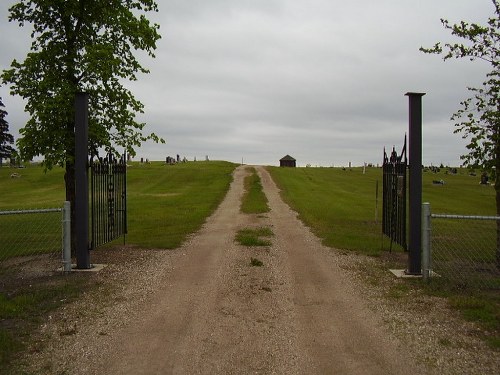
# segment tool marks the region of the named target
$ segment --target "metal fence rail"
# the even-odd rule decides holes
[[[68,228],[69,222],[69,203],[65,203],[64,207],[60,208],[37,209],[21,210],[0,211],[0,262],[16,257],[40,255],[47,254],[56,260],[69,261],[64,256],[63,250],[69,246],[69,232]],[[66,263],[64,270],[68,270]]]
[[[431,272],[436,274],[446,281],[452,283],[461,288],[500,289],[500,269],[497,258],[497,224],[500,220],[500,217],[492,216],[478,216],[433,214],[429,213],[430,220],[427,228],[423,228],[430,233],[429,239],[430,255],[428,263],[424,268],[424,277],[426,273],[425,267]]]

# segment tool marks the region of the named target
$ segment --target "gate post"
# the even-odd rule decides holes
[[[422,267],[423,279],[427,281],[431,275],[431,212],[430,203],[426,202],[422,204],[423,216],[423,225],[422,242],[423,240],[422,249]]]
[[[409,96],[409,175],[410,179],[409,190],[409,210],[410,214],[409,221],[409,254],[407,274],[412,275],[421,275],[422,224],[422,97],[426,93],[417,93],[409,92],[404,95]]]
[[[71,205],[69,201],[65,201],[63,208],[63,272],[71,272],[71,266],[72,268],[71,261]]]
[[[88,211],[88,184],[87,167],[88,161],[88,93],[77,93],[75,97],[75,191],[75,238],[77,269],[91,269],[88,241],[88,229],[89,224]]]

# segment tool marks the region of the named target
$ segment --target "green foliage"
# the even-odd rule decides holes
[[[43,154],[45,164],[49,169],[57,164],[62,166],[67,162],[73,163],[74,153],[74,113],[73,106],[75,93],[84,91],[90,93],[89,116],[89,148],[94,154],[98,148],[113,149],[118,146],[126,148],[132,155],[134,148],[147,138],[140,134],[145,124],[135,121],[135,113],[143,111],[143,106],[123,84],[123,80],[137,80],[137,73],[148,73],[147,69],[142,67],[134,55],[135,50],[141,50],[154,57],[153,51],[160,36],[158,32],[159,26],[148,21],[143,13],[158,10],[154,0],[105,0],[83,1],[76,0],[62,1],[57,0],[47,1],[23,0],[11,6],[9,20],[23,26],[29,23],[32,27],[32,48],[23,62],[13,61],[10,69],[5,70],[1,76],[4,84],[10,84],[11,92],[27,100],[26,110],[30,115],[28,122],[20,131],[21,137],[18,141],[21,156],[26,159]],[[150,138],[160,140],[153,133]]]
[[[354,168],[350,171],[337,168],[287,168],[269,167],[268,169],[280,189],[283,199],[298,213],[301,220],[312,229],[317,236],[328,246],[357,251],[370,255],[378,255],[384,250],[388,250],[390,241],[382,238],[381,222],[382,214],[382,170],[378,168],[366,168],[366,174],[362,175],[362,168]],[[467,171],[461,169],[458,175],[423,173],[423,200],[431,203],[432,210],[437,213],[495,215],[494,201],[496,192],[491,187],[478,185],[478,179],[467,175]],[[376,217],[376,185],[379,181],[378,213]],[[446,180],[446,185],[436,186],[431,183],[436,179]]]
[[[251,174],[245,177],[244,181],[245,193],[242,199],[241,208],[241,212],[249,214],[256,214],[269,212],[268,200],[263,191],[261,182],[259,177],[256,172],[255,168],[251,167],[246,169],[250,170]]]
[[[465,165],[490,170],[495,166],[500,171],[500,99],[499,95],[500,71],[500,51],[498,47],[500,40],[500,6],[498,0],[492,0],[495,10],[495,15],[488,19],[488,24],[484,26],[473,23],[472,24],[462,21],[458,24],[450,25],[448,20],[440,19],[443,25],[452,35],[462,39],[465,43],[444,44],[444,50],[440,43],[435,44],[432,48],[420,48],[422,52],[443,55],[444,60],[455,58],[466,58],[472,60],[478,59],[489,63],[492,67],[492,71],[487,74],[487,79],[480,88],[468,88],[474,95],[461,103],[462,108],[455,113],[451,119],[457,121],[455,133],[462,133],[463,139],[471,139],[467,146],[468,154],[462,156]],[[500,190],[500,180],[497,178],[497,190]]]
[[[260,238],[263,237],[269,237],[274,235],[271,229],[267,227],[262,227],[258,228],[247,228],[239,230],[236,235],[236,241],[240,244],[244,246],[270,246],[272,243],[268,240]]]
[[[7,113],[3,108],[5,107],[2,101],[2,99],[0,96],[0,166],[2,166],[2,158],[10,158],[14,151],[16,150],[11,146],[14,142],[14,138],[9,132],[9,125],[5,118]]]

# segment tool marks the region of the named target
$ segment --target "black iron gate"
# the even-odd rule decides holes
[[[126,158],[125,154],[119,159],[115,158],[111,153],[106,158],[91,159],[90,163],[91,209],[91,236],[90,249],[94,249],[123,235],[127,234],[126,169]]]
[[[406,136],[405,138],[404,145],[399,157],[394,147],[389,159],[384,147],[383,176],[383,214],[382,229],[383,233],[391,239],[391,250],[393,241],[407,250],[406,229],[406,191],[407,169]]]

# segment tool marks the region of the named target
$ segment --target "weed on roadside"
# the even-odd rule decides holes
[[[264,265],[263,262],[256,258],[253,258],[252,256],[250,264],[253,267],[262,267]]]
[[[250,246],[271,246],[272,242],[266,239],[262,239],[261,237],[270,237],[274,235],[271,229],[267,227],[262,227],[253,229],[249,228],[239,230],[236,235],[236,240],[240,245],[252,247]]]

